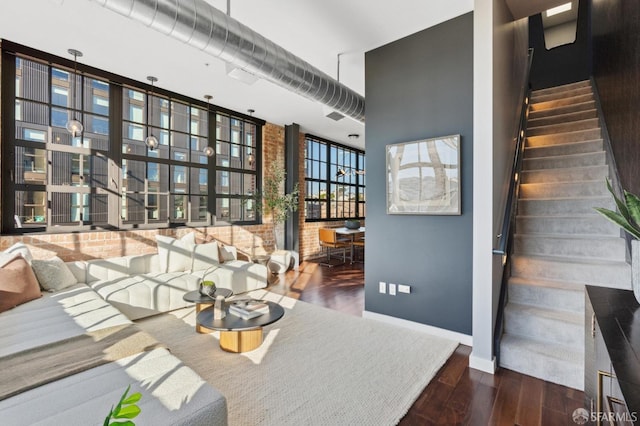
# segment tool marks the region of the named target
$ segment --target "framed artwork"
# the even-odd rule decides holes
[[[386,145],[387,198],[387,214],[436,215],[461,215],[460,191],[460,135],[447,136],[402,143]]]

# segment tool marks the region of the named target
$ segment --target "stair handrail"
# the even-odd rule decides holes
[[[504,307],[506,300],[506,284],[505,271],[507,264],[507,256],[511,238],[512,225],[516,215],[523,156],[524,156],[525,140],[527,121],[529,110],[531,91],[529,81],[530,73],[534,52],[533,48],[529,48],[525,74],[525,88],[523,91],[523,100],[520,106],[521,109],[519,117],[515,151],[512,166],[509,186],[501,230],[500,234],[497,235],[497,247],[492,250],[492,254],[502,256],[502,276],[498,306],[494,331],[494,352],[497,362],[499,362],[500,346],[500,338],[502,334],[503,326]]]
[[[521,105],[521,110],[519,118],[516,146],[512,168],[507,201],[505,207],[505,212],[501,229],[501,233],[497,235],[498,241],[498,247],[493,249],[493,255],[506,255],[509,238],[509,234],[517,202],[517,194],[519,190],[519,180],[525,144],[525,138],[526,126],[529,109],[529,103],[531,90],[528,86],[529,77],[533,56],[533,49],[529,47],[528,56],[528,62],[525,77],[525,81],[528,85],[524,91],[523,101]]]

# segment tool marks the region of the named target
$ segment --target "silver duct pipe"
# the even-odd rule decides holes
[[[321,103],[336,111],[360,121],[364,123],[364,98],[338,81],[217,9],[213,7],[204,0],[94,0],[106,8],[140,22],[154,29],[210,54],[246,71],[310,99]]]

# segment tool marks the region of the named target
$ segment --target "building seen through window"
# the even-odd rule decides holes
[[[256,192],[260,167],[259,144],[263,121],[237,117],[228,111],[216,111],[214,107],[187,98],[149,90],[148,85],[135,86],[111,81],[106,77],[79,72],[38,59],[15,56],[12,64],[4,55],[3,72],[15,72],[15,88],[2,87],[4,93],[14,93],[14,110],[2,117],[5,124],[8,116],[14,138],[5,152],[11,153],[12,183],[3,186],[3,200],[13,215],[10,226],[4,221],[4,232],[107,229],[172,226],[181,224],[206,225],[217,223],[258,223],[253,196]],[[72,119],[80,120],[84,127],[83,133],[73,136],[66,129],[66,123]],[[160,141],[157,149],[151,150],[143,142],[150,133]],[[215,146],[215,156],[207,157],[203,151],[206,146]]]
[[[305,205],[305,220],[322,220],[361,218],[365,217],[366,182],[365,155],[362,151],[313,137],[307,136],[305,146],[305,182],[306,186]]]

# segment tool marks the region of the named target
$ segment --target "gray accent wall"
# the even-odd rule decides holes
[[[367,209],[365,275],[365,310],[470,335],[472,331],[472,315],[473,117],[473,13],[468,13],[369,52],[365,56],[366,107]],[[442,136],[461,134],[461,162],[462,216],[387,215],[386,208],[385,146],[389,144]],[[380,282],[411,285],[411,295],[399,293],[395,296],[378,292]]]

